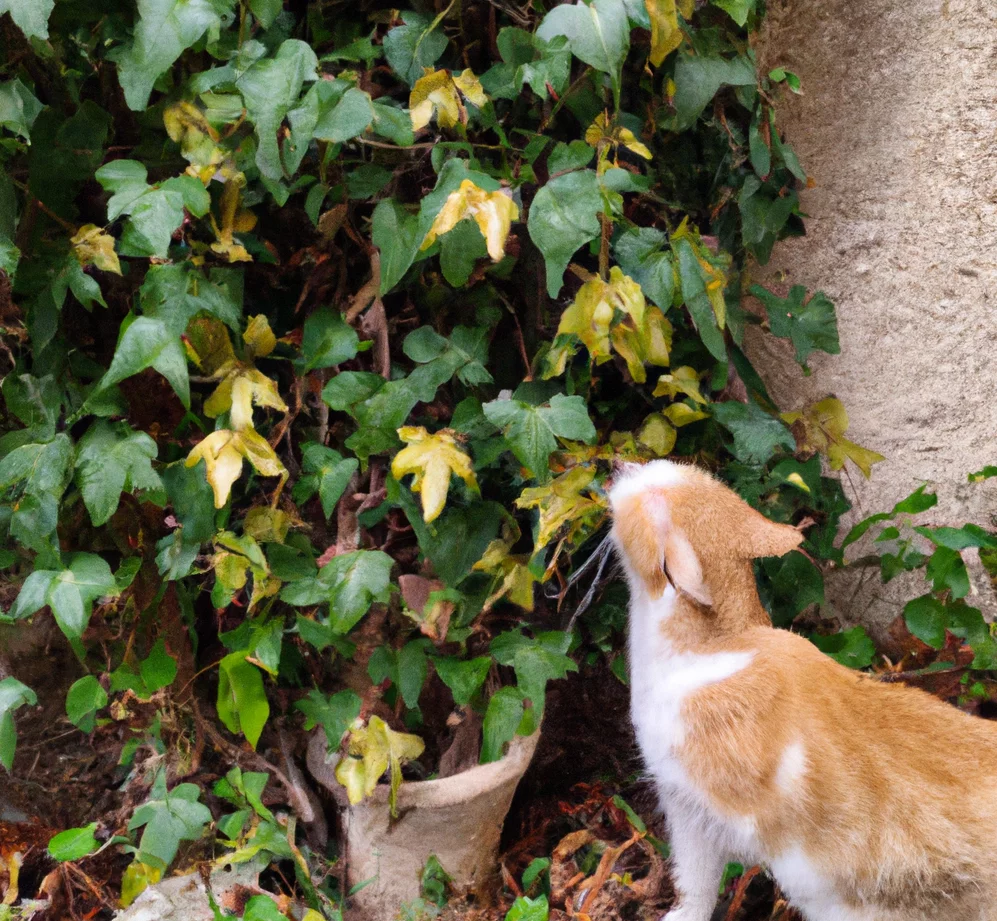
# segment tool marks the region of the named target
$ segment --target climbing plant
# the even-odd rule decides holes
[[[777,98],[800,85],[785,69],[760,74],[747,37],[763,13],[757,0],[594,0],[590,3],[424,2],[404,10],[333,0],[0,1],[0,323],[4,324],[0,508],[7,630],[51,616],[76,656],[80,676],[67,693],[68,720],[121,745],[124,765],[154,753],[143,776],[147,799],[123,829],[134,857],[126,888],[133,896],[213,820],[189,774],[191,739],[228,732],[256,747],[277,724],[323,728],[351,800],[369,794],[383,774],[436,771],[445,716],[453,710],[481,718],[480,760],[497,760],[512,737],[540,725],[547,682],[605,656],[621,678],[622,605],[612,591],[567,629],[581,594],[569,577],[591,555],[607,516],[602,486],[613,459],[689,458],[712,469],[779,522],[814,518],[803,554],[761,563],[762,593],[778,624],[824,598],[819,561],[841,559],[832,542],[847,501],[821,464],[869,466],[881,458],[847,440],[845,407],[832,398],[812,406],[776,407],[744,350],[748,326],[789,340],[803,368],[814,351],[839,351],[834,307],[822,292],[772,292],[751,283],[751,264],[767,260],[777,239],[804,231],[798,196],[807,176],[777,124]],[[270,822],[255,775],[236,775],[214,794],[238,809],[216,829],[238,849],[245,822]],[[0,682],[0,762],[16,771],[14,713],[36,701],[32,689],[10,676]]]

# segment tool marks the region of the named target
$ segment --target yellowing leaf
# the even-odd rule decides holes
[[[569,470],[545,486],[526,488],[516,500],[517,508],[538,508],[540,517],[536,548],[540,549],[550,543],[563,527],[568,526],[567,539],[572,540],[582,529],[603,513],[606,504],[593,490],[592,485],[595,475],[594,468],[578,466]]]
[[[673,449],[677,439],[677,432],[674,426],[660,413],[654,413],[647,417],[638,434],[638,440],[649,448],[660,457],[667,456]]]
[[[257,369],[239,364],[229,372],[205,402],[204,413],[211,418],[215,418],[224,412],[230,411],[230,426],[237,432],[252,427],[252,405],[265,406],[286,412],[288,408],[280,396],[275,382]]]
[[[162,877],[163,869],[152,866],[135,859],[125,870],[122,879],[119,903],[122,908],[126,908],[150,885],[159,882]]]
[[[276,345],[276,338],[271,329],[267,317],[261,314],[250,318],[247,328],[243,334],[243,338],[248,348],[251,358],[265,357],[271,353]]]
[[[622,145],[633,152],[647,159],[652,159],[652,154],[645,144],[639,141],[630,129],[616,125],[610,125],[609,116],[604,110],[595,119],[586,131],[585,140],[590,146],[597,147],[604,141],[616,148]]]
[[[381,776],[390,769],[391,775],[390,780],[391,788],[389,802],[392,816],[396,816],[396,795],[401,782],[401,766],[403,762],[417,759],[425,749],[422,739],[414,735],[392,731],[380,717],[371,716],[365,727],[361,719],[356,721],[350,731],[347,755],[340,760],[335,770],[336,779],[346,788],[348,798],[351,804],[356,804],[373,793]]]
[[[791,425],[799,450],[812,453],[818,452],[828,457],[832,470],[840,470],[848,459],[852,460],[868,479],[871,475],[871,465],[885,460],[884,456],[874,451],[864,448],[844,437],[848,424],[848,417],[844,406],[837,398],[829,397],[799,411],[782,414],[782,419]]]
[[[244,247],[235,241],[234,234],[238,232],[248,232],[256,226],[256,215],[251,211],[241,207],[241,193],[246,181],[244,173],[237,173],[230,176],[225,183],[220,202],[221,214],[221,227],[212,213],[210,221],[217,241],[211,244],[211,250],[217,254],[225,256],[230,263],[252,261],[252,257]]]
[[[673,403],[664,410],[664,414],[674,426],[680,427],[690,423],[704,419],[708,417],[707,413],[695,410],[683,403]]]
[[[459,91],[466,99],[479,108],[487,104],[488,98],[479,80],[470,69],[466,69],[461,73],[453,78],[454,83]]]
[[[455,77],[445,70],[433,71],[427,67],[423,76],[418,79],[412,89],[409,102],[410,114],[413,130],[417,131],[429,124],[435,112],[438,125],[443,128],[452,128],[459,122],[467,124],[467,112],[460,99],[461,95],[476,106],[484,106],[488,101],[480,82],[470,69],[466,70]]]
[[[194,467],[201,459],[205,461],[207,481],[213,487],[215,508],[222,508],[226,503],[232,486],[241,474],[243,458],[247,460],[263,476],[278,476],[285,480],[288,474],[267,441],[253,429],[249,428],[240,432],[224,429],[210,433],[191,450],[185,462],[187,467]]]
[[[461,118],[461,107],[456,86],[450,74],[443,69],[434,72],[430,71],[416,81],[410,94],[409,106],[413,131],[417,131],[427,126],[435,113],[438,125],[444,128],[453,128]]]
[[[707,402],[700,390],[699,374],[694,369],[688,366],[682,366],[675,369],[669,374],[661,375],[653,393],[653,397],[667,396],[675,398],[680,393],[691,398],[696,402],[703,404]]]
[[[193,319],[188,325],[184,341],[185,349],[189,358],[205,375],[214,376],[225,373],[226,366],[236,361],[228,331],[221,321],[213,317],[201,317]]]
[[[650,62],[656,69],[672,51],[679,47],[683,39],[683,34],[678,24],[676,0],[644,0],[651,23],[651,43]],[[683,7],[683,14],[687,19],[691,14],[692,0]],[[685,13],[689,8],[689,15]]]
[[[645,314],[643,323],[637,324],[628,318],[616,326],[613,331],[613,344],[615,349],[626,361],[632,378],[635,382],[642,383],[646,380],[645,365],[667,366],[669,362],[672,337],[672,326],[658,307],[650,305]]]
[[[497,589],[490,594],[489,601],[493,604],[503,597],[527,611],[532,611],[534,604],[534,586],[537,581],[529,567],[529,556],[524,554],[518,555],[510,555],[511,544],[507,540],[497,539],[490,543],[482,557],[473,567],[474,570],[489,573],[502,581]]]
[[[163,115],[164,125],[170,138],[180,145],[182,155],[189,161],[188,174],[195,176],[206,183],[215,175],[226,156],[225,151],[218,146],[219,136],[202,112],[190,102],[179,102],[165,108]]]
[[[455,474],[474,490],[478,488],[470,457],[460,448],[457,440],[451,430],[443,430],[432,435],[423,427],[407,426],[398,429],[398,435],[407,446],[396,455],[392,462],[392,474],[397,480],[410,473],[415,475],[411,485],[412,490],[420,493],[424,519],[427,523],[436,519],[443,510],[448,493],[451,474]]]
[[[422,244],[421,249],[428,249],[437,237],[450,231],[462,220],[469,218],[474,220],[485,239],[488,252],[493,261],[498,262],[504,257],[505,245],[513,221],[519,218],[519,210],[514,201],[500,190],[487,192],[476,185],[470,180],[464,179],[457,190],[450,194],[434,221]]]
[[[74,255],[82,266],[94,265],[99,269],[121,275],[121,269],[119,259],[114,249],[115,239],[93,224],[85,224],[71,239]]]

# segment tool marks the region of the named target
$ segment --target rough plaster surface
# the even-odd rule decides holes
[[[779,122],[816,185],[802,194],[803,208],[809,215],[807,236],[778,243],[769,265],[756,271],[756,279],[783,294],[793,283],[824,290],[837,304],[842,352],[839,356],[814,355],[809,379],[800,373],[784,340],[752,335],[748,349],[782,407],[789,409],[834,393],[844,402],[850,417],[850,438],[887,456],[867,483],[853,467],[843,484],[855,507],[851,520],[891,506],[925,480],[939,493],[932,523],[997,525],[997,481],[969,485],[966,474],[997,462],[997,4],[991,0],[770,0],[768,22],[758,49],[763,68],[782,65],[800,75],[805,95],[783,101]],[[829,599],[840,615],[880,630],[898,614],[903,590],[871,579],[856,590],[855,579],[833,579]],[[994,613],[993,589],[979,577],[979,593],[967,600]]]

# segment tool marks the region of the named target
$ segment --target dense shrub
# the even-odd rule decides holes
[[[335,747],[353,725],[341,777],[356,798],[408,758],[416,775],[437,770],[447,716],[482,717],[481,760],[499,758],[508,739],[539,724],[547,681],[605,655],[625,678],[618,650],[625,603],[612,591],[566,629],[583,592],[569,577],[597,545],[606,510],[601,486],[612,458],[688,457],[715,470],[768,516],[784,522],[815,518],[806,546],[815,560],[839,558],[831,542],[846,502],[835,480],[822,476],[820,452],[838,469],[850,458],[865,472],[879,457],[847,441],[844,409],[833,398],[781,417],[742,349],[745,327],[754,323],[791,340],[798,360],[839,349],[833,305],[796,287],[785,297],[749,285],[749,260],[765,261],[780,236],[803,232],[797,192],[807,178],[777,126],[774,98],[799,84],[791,72],[758,73],[747,35],[761,13],[755,0],[595,0],[590,6],[456,0],[397,13],[374,3],[257,0],[1,1],[0,312],[5,329],[0,524],[9,620],[53,616],[86,674],[69,689],[68,718],[123,745],[126,765],[141,744],[167,756],[147,777],[148,799],[129,824],[137,848],[128,891],[159,873],[210,818],[170,743],[195,731],[192,696],[212,733],[213,716],[255,747],[278,716],[323,727]],[[819,567],[796,554],[760,565],[762,593],[778,624],[824,597]],[[215,794],[238,807],[222,836],[238,842],[242,820],[266,821],[255,776],[235,772]],[[11,677],[0,683],[0,759],[9,769],[15,749],[11,715],[33,692]]]

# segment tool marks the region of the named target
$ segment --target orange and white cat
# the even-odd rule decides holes
[[[774,628],[757,595],[751,560],[791,552],[804,538],[796,528],[771,522],[708,474],[692,466],[659,461],[622,466],[609,491],[615,541],[631,590],[629,641],[633,723],[646,767],[656,784],[669,825],[678,900],[664,921],[710,921],[726,862],[766,865],[789,900],[809,921],[997,921],[997,728],[914,689],[885,684],[837,664],[802,637]]]

